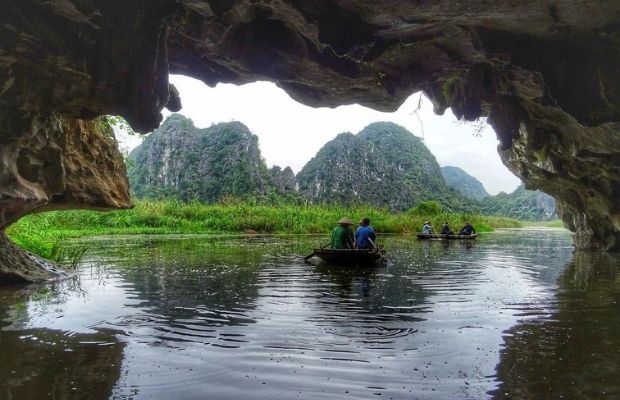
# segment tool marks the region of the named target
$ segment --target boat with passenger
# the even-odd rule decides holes
[[[415,236],[420,240],[475,240],[478,234],[463,235],[455,234],[443,234],[431,233],[427,234],[419,232]]]

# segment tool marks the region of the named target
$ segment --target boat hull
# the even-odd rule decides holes
[[[337,265],[360,265],[369,266],[383,263],[384,259],[384,251],[380,250],[378,251],[374,251],[362,249],[315,249],[313,254],[327,263]]]
[[[466,235],[458,235],[436,234],[430,234],[416,233],[416,237],[420,240],[475,240],[478,234]]]

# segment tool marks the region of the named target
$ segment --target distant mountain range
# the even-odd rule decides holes
[[[502,192],[495,196],[490,196],[483,186],[481,182],[458,167],[447,166],[441,168],[442,174],[447,184],[469,199],[479,201],[478,205],[482,214],[505,216],[525,220],[550,220],[558,218],[555,209],[555,200],[550,196],[538,190],[527,190],[522,184],[510,194]]]
[[[441,172],[446,184],[450,186],[469,199],[480,200],[490,195],[485,189],[482,183],[472,176],[468,174],[460,168],[451,166],[441,167]]]
[[[556,206],[554,198],[538,190],[533,191],[525,189],[524,185],[520,185],[516,190],[509,194],[502,192],[495,196],[490,196],[483,199],[480,208],[483,214],[505,216],[522,220],[543,221],[557,219]]]
[[[324,145],[296,176],[289,167],[268,169],[261,156],[257,137],[241,122],[220,123],[205,129],[197,129],[191,120],[179,114],[173,114],[129,154],[128,161],[128,174],[132,192],[136,197],[169,198],[215,202],[228,198],[269,198],[312,203],[370,204],[396,211],[405,211],[422,201],[437,200],[447,210],[458,212],[480,212],[493,215],[504,215],[522,219],[549,219],[554,209],[553,199],[541,193],[518,188],[514,193],[489,196],[481,183],[461,169],[454,167],[440,168],[435,158],[421,140],[402,127],[392,123],[380,122],[369,125],[357,134],[343,133]]]

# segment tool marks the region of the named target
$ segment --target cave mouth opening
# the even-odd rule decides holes
[[[184,106],[178,113],[190,119],[197,128],[205,128],[221,122],[239,121],[258,137],[260,151],[268,166],[290,167],[296,174],[327,143],[343,132],[357,133],[373,122],[392,122],[403,127],[423,141],[442,167],[449,166],[459,167],[482,182],[486,190],[492,195],[502,192],[511,193],[522,183],[502,162],[497,150],[498,140],[492,127],[482,117],[473,122],[457,119],[449,109],[442,115],[435,114],[430,100],[421,92],[411,94],[396,111],[390,113],[378,111],[356,104],[344,105],[334,108],[322,107],[316,108],[304,105],[291,98],[285,91],[272,82],[259,81],[243,85],[221,84],[211,87],[196,79],[182,75],[170,75],[170,82],[177,88]],[[126,154],[141,142],[141,135],[126,136],[122,131],[119,139],[121,150]],[[164,120],[173,114],[165,109]]]

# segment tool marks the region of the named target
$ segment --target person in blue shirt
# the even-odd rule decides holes
[[[370,225],[370,218],[363,218],[361,222],[361,226],[358,227],[355,233],[355,247],[359,249],[372,249],[376,247],[374,243],[376,239],[375,231]]]

